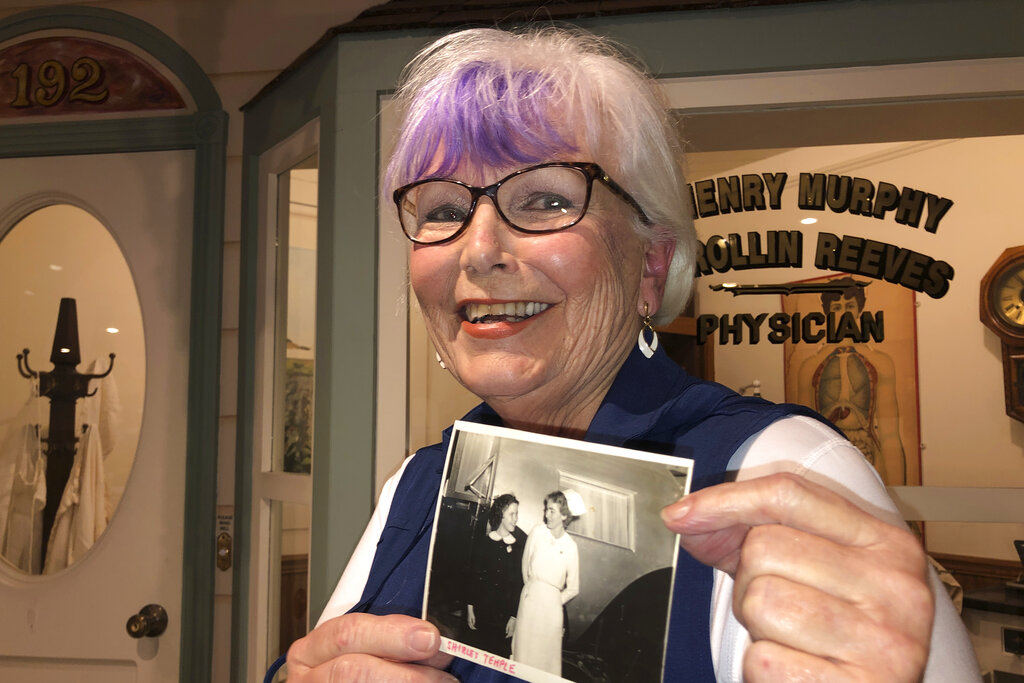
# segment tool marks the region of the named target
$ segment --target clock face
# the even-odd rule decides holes
[[[994,314],[1010,327],[1024,331],[1024,263],[1017,263],[998,275],[992,285],[990,296],[990,303]]]

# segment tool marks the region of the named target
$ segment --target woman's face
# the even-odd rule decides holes
[[[500,529],[506,534],[510,534],[515,530],[518,520],[518,503],[512,503],[506,507],[503,513],[500,525]]]
[[[457,239],[440,245],[414,245],[410,258],[410,277],[432,340],[447,368],[465,387],[488,402],[511,425],[585,428],[635,341],[645,300],[653,313],[657,309],[672,248],[648,248],[630,226],[630,208],[597,181],[586,215],[573,228],[550,234],[523,234],[503,223],[490,200],[482,197],[470,224]],[[483,174],[456,172],[456,179],[478,185],[491,184],[518,168],[487,168]]]
[[[551,501],[546,504],[544,515],[545,524],[549,529],[564,528],[567,517],[563,515],[560,507],[555,501]]]

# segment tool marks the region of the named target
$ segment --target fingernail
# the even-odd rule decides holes
[[[688,513],[692,506],[689,500],[684,500],[665,507],[661,510],[661,515],[664,521],[669,522],[680,522]]]
[[[408,646],[415,651],[430,655],[436,652],[438,644],[437,633],[430,629],[418,629],[410,634],[408,638]]]

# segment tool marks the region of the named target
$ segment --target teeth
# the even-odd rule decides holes
[[[465,308],[465,314],[468,321],[475,323],[488,316],[494,316],[507,318],[514,322],[524,320],[549,308],[549,304],[538,302],[520,302],[514,302],[491,304],[467,304]]]

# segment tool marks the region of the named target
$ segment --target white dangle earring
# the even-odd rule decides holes
[[[643,326],[638,335],[638,345],[639,349],[644,356],[649,359],[653,356],[658,347],[658,336],[656,332],[653,328],[651,318],[648,312],[648,305],[645,301],[643,321]],[[649,344],[644,336],[648,330],[652,336],[652,340]]]
[[[446,365],[445,364],[442,360],[438,352],[435,351],[435,356],[436,360],[442,369],[446,369]]]

